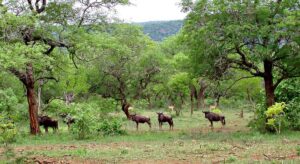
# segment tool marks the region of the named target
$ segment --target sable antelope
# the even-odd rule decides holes
[[[52,120],[50,117],[46,116],[38,116],[38,119],[39,125],[44,127],[46,133],[48,133],[48,127],[54,128],[53,129],[53,131],[56,132],[58,128],[58,121],[56,120]]]
[[[207,111],[203,111],[204,115],[205,113],[205,118],[206,118],[210,121],[212,129],[213,127],[213,122],[221,121],[222,125],[224,126],[226,124],[225,121],[225,116],[222,116],[218,114],[211,112]]]
[[[131,120],[135,122],[136,122],[136,128],[138,131],[138,127],[139,123],[147,123],[148,124],[150,129],[151,129],[151,123],[150,118],[147,117],[134,114],[132,115],[130,115]]]
[[[159,128],[162,129],[163,122],[168,122],[170,129],[171,130],[172,129],[173,131],[173,125],[174,127],[172,117],[167,116],[165,115],[161,112],[157,112],[158,116]]]

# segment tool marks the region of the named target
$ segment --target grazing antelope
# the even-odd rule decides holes
[[[168,122],[170,129],[171,130],[173,130],[173,126],[174,126],[173,122],[172,117],[167,116],[165,115],[161,112],[157,112],[158,116],[159,126],[160,129],[162,129],[163,122]]]
[[[130,115],[131,120],[135,122],[136,122],[136,128],[138,131],[138,127],[139,123],[147,123],[148,124],[150,129],[151,129],[151,123],[150,118],[147,117],[134,114],[132,115]]]
[[[210,121],[211,125],[211,128],[213,128],[213,122],[220,121],[221,121],[222,125],[224,126],[226,124],[225,120],[225,116],[222,116],[218,114],[207,111],[203,111],[204,115],[205,113],[205,118],[206,118]]]

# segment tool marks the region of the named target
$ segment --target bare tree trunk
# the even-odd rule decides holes
[[[198,83],[200,83],[200,87],[197,98],[197,108],[200,109],[202,107],[203,110],[205,107],[205,92],[207,88],[207,85],[206,85],[204,80],[202,80]]]
[[[273,77],[272,72],[273,66],[272,62],[271,62],[267,60],[265,60],[264,63],[265,74],[264,77],[265,87],[266,101],[267,107],[268,107],[272,106],[275,102],[275,94],[274,92],[275,90],[273,82]]]
[[[44,83],[44,80],[40,79],[39,81],[38,90],[38,114],[42,113],[41,112],[41,101],[42,87]]]
[[[194,97],[197,97],[197,94],[195,86],[192,84],[190,86],[190,99],[191,103],[190,101],[191,105],[191,115],[193,115],[194,107]]]
[[[149,95],[147,95],[148,107],[149,109],[153,109],[152,108],[151,96]]]
[[[221,99],[221,95],[219,93],[216,98],[215,106],[218,107],[219,107],[220,99]]]

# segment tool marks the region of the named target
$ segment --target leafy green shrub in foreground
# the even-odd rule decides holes
[[[122,127],[122,121],[118,119],[114,118],[109,118],[111,119],[105,119],[100,125],[99,129],[98,130],[103,134],[101,135],[108,136],[121,135],[126,134],[126,131],[121,129]]]
[[[280,134],[281,130],[281,129],[284,125],[285,121],[284,119],[285,114],[284,109],[286,106],[287,105],[283,102],[281,103],[276,103],[272,106],[268,108],[269,109],[265,112],[266,118],[267,116],[267,120],[266,124],[271,128],[274,128],[277,134]]]
[[[0,143],[8,144],[16,141],[17,130],[15,126],[11,120],[5,115],[4,114],[0,114]]]
[[[300,130],[300,97],[298,98],[296,98],[289,102],[286,106],[285,113],[286,121],[288,122],[288,126],[293,130]]]
[[[74,126],[73,124],[71,130],[77,139],[86,139],[92,136],[96,129],[97,118],[99,118],[96,112],[94,112],[92,106],[88,104],[74,104],[73,106],[73,110],[75,121],[76,119]]]

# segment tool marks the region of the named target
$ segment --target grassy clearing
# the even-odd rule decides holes
[[[142,161],[146,163],[166,163],[168,161],[172,163],[210,163],[214,162],[239,163],[267,162],[284,163],[300,163],[299,149],[300,143],[300,132],[286,132],[280,135],[264,134],[250,131],[247,127],[248,122],[252,116],[251,112],[246,112],[244,120],[238,117],[238,112],[224,110],[224,114],[227,122],[226,126],[222,128],[221,123],[216,123],[213,132],[209,127],[209,123],[200,111],[196,111],[192,117],[187,111],[182,116],[174,118],[175,127],[173,132],[168,130],[168,125],[165,125],[163,131],[158,130],[157,118],[155,111],[144,111],[143,115],[151,116],[153,127],[150,131],[146,124],[141,126],[139,131],[135,131],[135,124],[126,120],[123,127],[129,134],[122,136],[106,137],[96,136],[88,140],[78,141],[67,131],[66,127],[60,128],[60,132],[56,134],[51,133],[36,137],[25,135],[19,137],[17,143],[12,145],[18,156],[28,156],[39,160],[50,161],[68,161],[72,163],[80,163],[87,160],[91,163],[97,163],[100,161],[103,163],[138,163]]]

